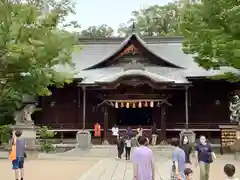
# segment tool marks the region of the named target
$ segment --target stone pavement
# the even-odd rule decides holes
[[[130,162],[123,160],[107,159],[103,159],[98,162],[98,163],[85,173],[81,176],[80,176],[78,180],[132,180],[133,174],[132,168],[132,164]],[[210,174],[210,179],[208,180],[225,179],[225,176],[223,172],[223,168],[226,163],[230,163],[234,164],[237,169],[236,172],[237,172],[237,176],[240,177],[240,161],[227,160],[217,159],[215,163],[212,164]],[[170,180],[170,175],[171,165],[172,163],[170,159],[162,158],[164,159],[159,159],[155,162],[156,170],[155,176],[155,180]],[[194,175],[194,179],[197,180],[199,179],[199,168],[197,168],[193,167]]]

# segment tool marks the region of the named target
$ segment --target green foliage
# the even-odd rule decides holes
[[[136,24],[136,31],[143,36],[164,36],[179,35],[179,29],[178,24],[180,20],[180,17],[181,5],[180,1],[176,1],[172,3],[168,3],[167,5],[154,5],[147,8],[141,9],[138,11],[133,11],[132,13],[132,17],[127,24],[121,24],[119,25],[118,34],[121,36],[125,36],[131,32],[132,24],[134,21]]]
[[[97,26],[91,26],[88,28],[84,30],[80,33],[80,36],[89,37],[108,37],[112,36],[114,31],[113,28],[110,27],[104,24],[103,25]]]
[[[71,22],[65,25],[65,17],[70,14],[75,12],[73,10],[74,4],[69,0],[1,0],[0,3],[0,106],[1,116],[8,115],[17,108],[22,101],[23,94],[36,95],[50,95],[51,93],[48,88],[49,86],[54,85],[61,86],[65,83],[71,82],[72,75],[69,72],[57,70],[57,67],[64,66],[73,67],[71,55],[73,50],[76,39],[71,33],[58,28],[60,25],[77,27],[75,22]]]
[[[38,130],[39,135],[41,139],[46,139],[53,138],[56,134],[56,132],[52,131],[51,132],[47,126],[44,126],[42,127]]]
[[[51,152],[55,151],[55,146],[51,143],[48,141],[48,139],[53,138],[56,134],[57,133],[53,131],[49,131],[48,127],[44,126],[40,128],[38,132],[40,137],[40,146],[42,151],[45,152]]]
[[[8,143],[11,137],[10,132],[11,132],[10,129],[9,125],[4,125],[0,126],[0,144],[4,143]]]
[[[236,70],[235,74],[231,73],[228,73],[225,75],[218,76],[217,78],[234,80],[234,81],[239,81],[240,77],[239,73],[240,65],[240,5],[239,1],[231,0],[205,0],[201,3],[197,4],[185,4],[182,12],[183,12],[181,19],[181,31],[184,37],[183,49],[185,53],[189,54],[193,54],[196,62],[202,67],[206,69],[218,69],[226,66],[235,68]]]

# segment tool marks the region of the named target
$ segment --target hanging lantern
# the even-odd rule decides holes
[[[129,102],[126,103],[126,108],[129,108]]]
[[[119,102],[115,102],[115,108],[119,108],[118,103]]]
[[[136,105],[134,101],[132,107],[132,108],[136,108]]]
[[[154,108],[152,107],[154,107],[154,102],[152,100],[150,103],[150,107]]]
[[[143,103],[139,102],[138,107],[141,108],[142,108],[142,104]]]
[[[121,108],[123,108],[124,107],[124,103],[122,101],[121,103]]]
[[[144,106],[147,107],[148,107],[148,102],[146,101]]]
[[[158,100],[157,105],[157,107],[160,107],[160,102]]]

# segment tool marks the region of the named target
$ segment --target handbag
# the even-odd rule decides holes
[[[24,152],[24,158],[27,158],[27,154],[28,153]]]

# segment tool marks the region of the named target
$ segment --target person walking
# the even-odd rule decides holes
[[[124,139],[121,137],[120,137],[117,142],[117,148],[118,154],[117,159],[121,159],[122,155],[124,151]]]
[[[22,137],[21,139],[22,133],[21,131],[16,131],[14,135],[13,133],[12,144],[12,148],[10,154],[10,159],[12,162],[12,168],[14,171],[15,175],[15,179],[18,180],[23,180],[24,178],[24,157],[26,156],[25,153],[25,141]]]
[[[200,169],[200,180],[209,180],[210,165],[216,157],[215,153],[212,151],[212,147],[211,147],[210,143],[208,143],[205,136],[200,136],[200,142],[196,147],[196,155],[195,153],[196,159],[196,166],[199,165]]]
[[[151,149],[146,146],[145,147],[146,142],[146,138],[142,136],[139,136],[138,139],[137,139],[140,146],[135,149],[133,153],[131,159],[132,164],[133,162],[133,179],[136,180],[154,180],[155,178],[155,169],[153,157],[153,153]]]
[[[125,150],[126,160],[130,160],[131,148],[132,144],[131,139],[128,135],[127,138],[125,141]]]
[[[185,168],[185,152],[179,147],[180,145],[180,140],[177,138],[173,138],[171,144],[173,146],[172,157],[172,163],[173,161],[172,167],[171,180],[181,180],[185,178],[184,172]]]
[[[185,160],[186,168],[190,168],[191,164],[190,157],[191,151],[192,153],[192,148],[190,144],[189,145],[189,140],[187,136],[182,136],[180,147],[185,153]]]
[[[151,128],[152,138],[152,145],[155,146],[156,144],[158,135],[157,132],[157,130],[158,132],[155,122]]]

